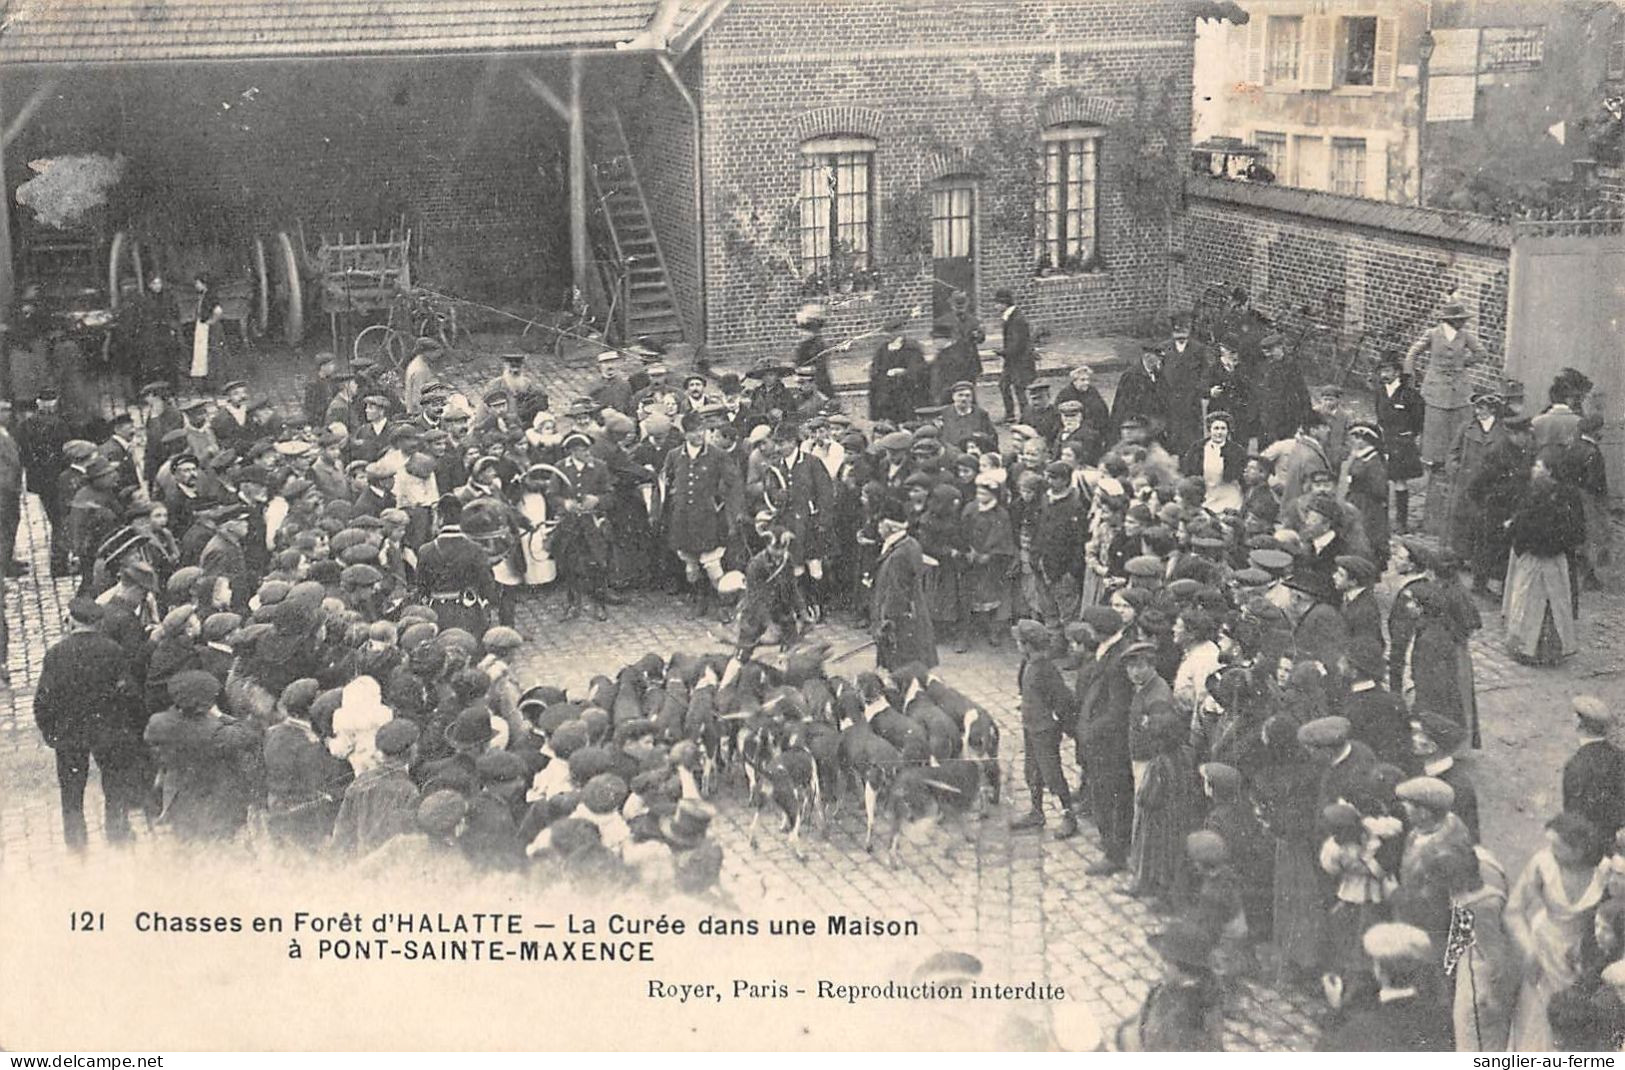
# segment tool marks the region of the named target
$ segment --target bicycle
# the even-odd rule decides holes
[[[471,332],[459,322],[456,303],[424,289],[414,289],[400,292],[392,302],[385,322],[367,327],[357,334],[352,347],[352,360],[359,360],[364,356],[400,372],[411,359],[419,339],[432,338],[446,353],[476,348]]]

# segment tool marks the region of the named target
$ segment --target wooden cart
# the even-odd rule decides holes
[[[371,318],[386,316],[398,296],[412,288],[410,257],[412,232],[403,224],[384,233],[321,235],[314,257],[320,307],[328,315],[336,350],[343,353],[356,328],[356,317]]]

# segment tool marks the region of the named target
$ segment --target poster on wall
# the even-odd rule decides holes
[[[1430,122],[1469,121],[1474,118],[1477,80],[1475,75],[1429,76],[1427,90],[1426,120]]]
[[[1532,71],[1542,67],[1544,42],[1544,26],[1531,26],[1488,28],[1482,30],[1479,73],[1493,74]]]
[[[1472,74],[1477,72],[1479,49],[1479,28],[1435,29],[1431,31],[1434,42],[1434,50],[1428,62],[1428,69],[1431,75]]]

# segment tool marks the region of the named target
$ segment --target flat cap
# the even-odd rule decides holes
[[[480,755],[476,762],[476,770],[482,782],[492,783],[529,780],[529,774],[522,758],[510,751],[495,751]]]
[[[170,677],[167,686],[171,698],[178,707],[185,710],[194,710],[206,708],[213,703],[222,688],[220,682],[213,674],[200,670],[187,670]]]
[[[1130,575],[1148,578],[1159,576],[1163,573],[1163,564],[1160,558],[1150,555],[1138,555],[1129,559],[1124,568]]]
[[[1210,786],[1217,790],[1222,789],[1235,790],[1240,788],[1242,780],[1239,770],[1228,764],[1220,762],[1205,762],[1197,770]]]
[[[1349,573],[1350,577],[1363,586],[1368,586],[1378,578],[1379,573],[1375,564],[1365,557],[1354,555],[1337,555],[1334,563]]]
[[[76,622],[83,624],[97,624],[103,619],[105,612],[102,606],[93,600],[85,597],[76,597],[69,602],[69,616]]]
[[[1579,695],[1572,699],[1571,706],[1576,716],[1594,728],[1601,729],[1611,728],[1617,722],[1617,716],[1611,708],[1599,698],[1593,695]]]
[[[1297,738],[1300,743],[1309,746],[1337,746],[1347,741],[1351,728],[1349,721],[1342,716],[1325,716],[1310,721],[1297,729]]]
[[[1442,754],[1456,751],[1467,739],[1467,730],[1461,723],[1449,717],[1431,712],[1422,712],[1413,720],[1413,725],[1430,739]]]
[[[224,640],[241,625],[242,619],[239,614],[232,612],[215,612],[205,619],[202,626],[202,638],[207,642],[216,642]]]
[[[588,810],[596,814],[607,814],[618,810],[627,799],[629,792],[629,788],[625,780],[613,773],[603,772],[595,775],[586,782],[582,790],[582,801]]]
[[[895,431],[881,437],[876,444],[881,448],[888,450],[905,450],[911,447],[914,440],[913,435],[905,431]]]
[[[486,651],[509,651],[519,648],[523,643],[523,638],[516,629],[506,626],[495,626],[487,630],[482,637],[481,644]]]
[[[1249,562],[1260,569],[1270,573],[1278,575],[1291,567],[1293,560],[1292,555],[1283,550],[1275,549],[1257,549],[1251,551],[1248,556]]]
[[[1155,657],[1159,648],[1155,643],[1141,641],[1133,643],[1125,649],[1122,656],[1125,660],[1132,658]]]
[[[1080,614],[1080,620],[1102,637],[1112,635],[1122,627],[1122,619],[1109,606],[1096,604],[1084,607]]]
[[[1072,466],[1063,461],[1057,460],[1047,464],[1045,468],[1045,475],[1050,478],[1063,479],[1071,479],[1075,471]]]
[[[320,691],[320,684],[313,678],[306,677],[292,681],[283,688],[279,697],[279,704],[291,715],[302,718],[307,714]]]
[[[363,563],[346,565],[341,574],[341,582],[344,586],[359,587],[373,586],[381,582],[382,576],[379,570],[371,565]]]
[[[468,802],[459,792],[448,789],[436,791],[426,796],[418,806],[416,815],[417,825],[427,833],[443,836],[450,834],[467,814]]]
[[[1409,779],[1402,782],[1395,787],[1395,796],[1402,800],[1438,810],[1448,810],[1454,805],[1455,795],[1454,789],[1446,782],[1435,777],[1423,776]]]
[[[1013,627],[1013,633],[1018,640],[1029,645],[1043,645],[1047,646],[1050,640],[1050,634],[1046,628],[1041,622],[1030,619],[1021,619]]]

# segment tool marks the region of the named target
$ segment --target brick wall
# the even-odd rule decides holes
[[[603,62],[595,86],[608,90],[619,108],[683,325],[685,339],[697,341],[701,336],[701,285],[698,251],[701,236],[694,195],[695,158],[693,117],[685,101],[655,60],[638,56]],[[679,75],[696,99],[699,58],[696,51],[679,66]]]
[[[771,0],[737,0],[702,39],[700,80],[705,133],[708,345],[717,356],[745,358],[794,344],[793,313],[808,297],[785,265],[800,267],[795,225],[801,141],[819,135],[863,135],[877,141],[873,177],[874,243],[882,266],[913,257],[911,270],[894,272],[876,292],[828,296],[832,341],[866,333],[894,313],[932,313],[929,240],[899,254],[899,235],[917,224],[933,180],[973,170],[978,192],[976,303],[990,319],[992,291],[1009,286],[1042,326],[1098,333],[1124,329],[1161,307],[1166,295],[1166,229],[1159,221],[1142,225],[1126,206],[1118,176],[1122,168],[1120,125],[1130,110],[1136,81],[1167,82],[1175,105],[1165,119],[1169,139],[1180,145],[1188,138],[1193,21],[1182,3],[1168,0],[971,0],[950,6],[918,0],[845,0],[793,5]],[[1101,271],[1083,276],[1035,279],[1030,206],[1011,207],[1006,176],[1026,162],[990,158],[988,145],[1011,146],[995,129],[1023,132],[1022,155],[1039,153],[1038,130],[1047,121],[1078,118],[1105,126],[1100,173]],[[784,224],[778,241],[762,238]]]
[[[1192,177],[1187,184],[1186,208],[1176,242],[1176,265],[1169,278],[1171,306],[1192,308],[1238,285],[1248,289],[1254,305],[1286,328],[1290,340],[1316,322],[1332,328],[1326,332],[1312,331],[1302,351],[1320,378],[1330,378],[1334,362],[1359,342],[1358,372],[1369,370],[1379,353],[1404,351],[1420,333],[1435,323],[1438,308],[1451,293],[1461,300],[1492,359],[1473,371],[1478,384],[1500,386],[1504,364],[1510,231],[1484,219],[1310,192]]]
[[[545,109],[501,62],[439,59],[418,61],[334,61],[100,69],[66,74],[7,156],[10,185],[25,180],[27,159],[76,152],[123,152],[131,161],[113,213],[159,214],[149,226],[173,236],[189,229],[232,243],[303,220],[311,243],[320,231],[388,229],[403,213],[414,230],[423,278],[465,295],[496,303],[553,300],[569,282],[562,133]],[[16,102],[32,88],[18,75],[6,78],[5,95]]]

